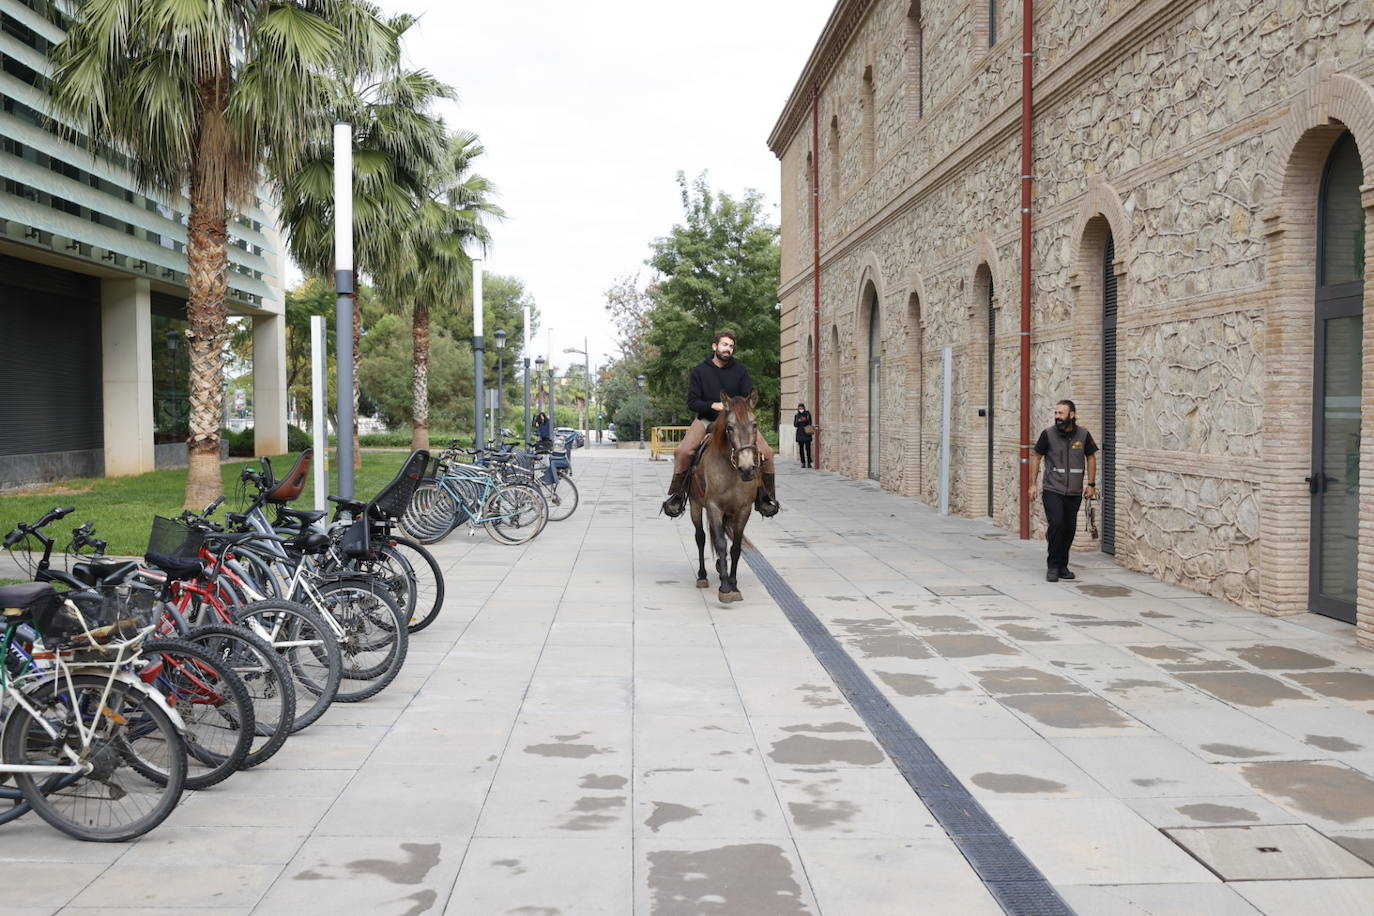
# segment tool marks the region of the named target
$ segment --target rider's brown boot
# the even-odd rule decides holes
[[[762,473],[762,484],[759,488],[756,500],[756,509],[764,517],[772,517],[777,514],[780,507],[776,499],[775,474]]]
[[[675,472],[672,478],[668,492],[668,498],[662,503],[662,511],[667,515],[674,518],[678,517],[685,511],[687,499],[685,480],[689,472]]]

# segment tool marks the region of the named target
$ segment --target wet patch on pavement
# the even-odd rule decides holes
[[[603,829],[617,822],[620,818],[615,814],[601,813],[625,808],[626,799],[623,795],[611,797],[585,797],[578,799],[575,803],[569,819],[558,825],[559,830],[582,831]]]
[[[1020,774],[1011,774],[984,772],[971,776],[971,782],[990,791],[1008,794],[1036,794],[1067,792],[1067,786],[1056,781]]]
[[[806,766],[833,763],[860,765],[876,765],[886,760],[886,756],[876,744],[864,739],[831,739],[798,734],[774,742],[768,756],[777,763]]]
[[[703,914],[771,914],[775,916],[799,916],[809,913],[791,863],[778,845],[760,843],[735,845],[703,850],[665,850],[650,852],[647,881],[652,898],[651,909],[658,916],[699,916]]]
[[[1134,722],[1102,699],[1093,695],[1056,694],[1013,696],[1002,698],[1000,702],[1024,713],[1044,725],[1056,728],[1067,729],[1130,727]]]
[[[600,776],[593,774],[586,774],[581,779],[579,786],[584,789],[607,790],[618,790],[624,788],[627,783],[626,777],[614,775]]]
[[[406,855],[406,859],[402,861],[379,859],[362,859],[348,862],[345,867],[355,875],[374,875],[396,884],[411,885],[420,884],[431,870],[439,864],[441,844],[402,843],[400,848]]]
[[[1261,817],[1247,809],[1231,806],[1208,803],[1199,803],[1181,806],[1175,809],[1181,814],[1199,822],[1213,824],[1229,824],[1241,822],[1259,822]]]
[[[1258,668],[1268,670],[1287,670],[1334,667],[1335,662],[1330,659],[1286,646],[1259,644],[1230,650],[1244,661]]]
[[[1087,689],[1068,679],[1052,673],[1029,667],[1015,667],[982,669],[971,672],[979,681],[984,690],[993,695],[1025,694],[1088,693]]]
[[[1315,762],[1264,762],[1244,765],[1241,771],[1244,778],[1258,791],[1272,798],[1281,799],[1300,811],[1339,823],[1348,824],[1374,817],[1374,780],[1362,773],[1341,765]]]
[[[1059,641],[1058,637],[1044,629],[1032,626],[1009,623],[997,625],[997,629],[1014,639],[1024,642],[1052,642]]]
[[[1272,752],[1224,743],[1208,743],[1200,746],[1200,749],[1215,755],[1239,759],[1244,759],[1263,756],[1269,756]]]
[[[1304,742],[1314,747],[1333,752],[1351,752],[1363,750],[1365,746],[1357,744],[1338,736],[1326,736],[1309,734],[1304,738]]]
[[[1374,837],[1330,835],[1330,839],[1337,843],[1343,848],[1370,864],[1374,864]]]
[[[982,655],[1018,655],[1019,651],[996,637],[989,635],[933,635],[926,638],[926,642],[940,655],[947,658],[957,658],[974,657]]]
[[[526,869],[522,865],[520,859],[500,859],[492,861],[492,865],[496,867],[502,867],[510,870],[511,874],[518,875],[526,873]]]
[[[969,689],[962,685],[947,689],[935,686],[935,680],[932,676],[895,672],[875,671],[876,676],[899,695],[906,697],[944,695],[953,691],[963,691]]]
[[[701,812],[697,809],[678,804],[655,801],[653,813],[643,822],[656,834],[664,824],[683,821],[700,816]]]
[[[794,689],[807,694],[802,700],[805,704],[814,708],[822,708],[843,705],[843,700],[834,694],[833,688],[827,685],[803,684]]]
[[[1258,708],[1272,706],[1279,702],[1292,700],[1311,701],[1310,697],[1267,675],[1247,672],[1224,672],[1220,673],[1185,673],[1179,675],[1179,679],[1191,684],[1226,702]]]
[[[1364,701],[1374,701],[1374,675],[1351,671],[1319,672],[1299,673],[1288,675],[1295,681],[1324,696],[1359,702]]]
[[[979,632],[979,626],[965,617],[957,615],[912,615],[901,618],[907,622],[912,624],[919,630],[937,633],[962,633]]]
[[[1120,678],[1107,684],[1103,689],[1119,692],[1128,692],[1134,690],[1158,690],[1166,692],[1180,692],[1181,688],[1167,682],[1146,679],[1132,678]]]
[[[931,657],[930,651],[922,641],[908,633],[892,618],[873,618],[869,619],[836,619],[835,624],[844,628],[846,635],[842,638],[845,643],[856,648],[867,658],[903,658],[919,660]]]
[[[803,724],[782,727],[781,731],[792,733],[817,733],[864,732],[862,726],[845,722],[831,722],[817,725]]]
[[[1095,598],[1124,598],[1137,594],[1134,590],[1124,586],[1097,584],[1081,584],[1074,587],[1082,594]]]
[[[585,758],[595,755],[611,754],[613,749],[577,742],[591,732],[581,732],[569,735],[558,735],[552,736],[557,743],[528,745],[523,749],[525,753],[548,757],[571,758]]]
[[[1170,672],[1191,671],[1239,671],[1241,666],[1224,659],[1206,658],[1204,649],[1198,647],[1165,645],[1132,645],[1126,647],[1132,652],[1142,657],[1159,663],[1161,667]]]

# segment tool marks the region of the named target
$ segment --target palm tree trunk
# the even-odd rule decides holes
[[[228,91],[227,79],[206,81],[199,88],[205,107],[198,138],[202,153],[192,174],[189,188],[187,310],[190,344],[190,432],[185,507],[198,510],[223,494],[220,457],[224,391],[223,378],[223,344],[227,331],[227,239],[226,182],[223,154],[205,148],[222,139],[222,125],[209,123],[221,118]]]
[[[412,449],[429,449],[429,417],[428,374],[430,354],[430,313],[427,303],[416,301],[413,310],[413,393],[412,414],[413,418]]]

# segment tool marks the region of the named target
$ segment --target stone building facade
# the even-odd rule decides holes
[[[1079,545],[1112,552],[1120,565],[1272,615],[1319,611],[1355,621],[1362,641],[1374,642],[1374,436],[1360,436],[1374,412],[1374,322],[1363,322],[1374,288],[1364,282],[1374,254],[1374,107],[1374,7],[1366,0],[1043,0],[1034,4],[1031,281],[1031,436],[1049,423],[1056,399],[1070,398],[1103,446],[1104,540]],[[945,348],[952,354],[949,511],[1019,530],[1021,237],[1022,5],[1008,1],[840,0],[769,139],[782,175],[782,404],[805,401],[818,419],[819,465],[938,505]],[[1032,530],[1044,531],[1038,504]]]

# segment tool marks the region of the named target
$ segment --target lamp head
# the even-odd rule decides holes
[[[645,375],[639,374],[636,379],[638,385],[640,389],[643,389],[645,384],[647,380]]]
[[[501,328],[495,330],[494,335],[496,342],[498,348],[504,348],[507,337],[507,332]]]

